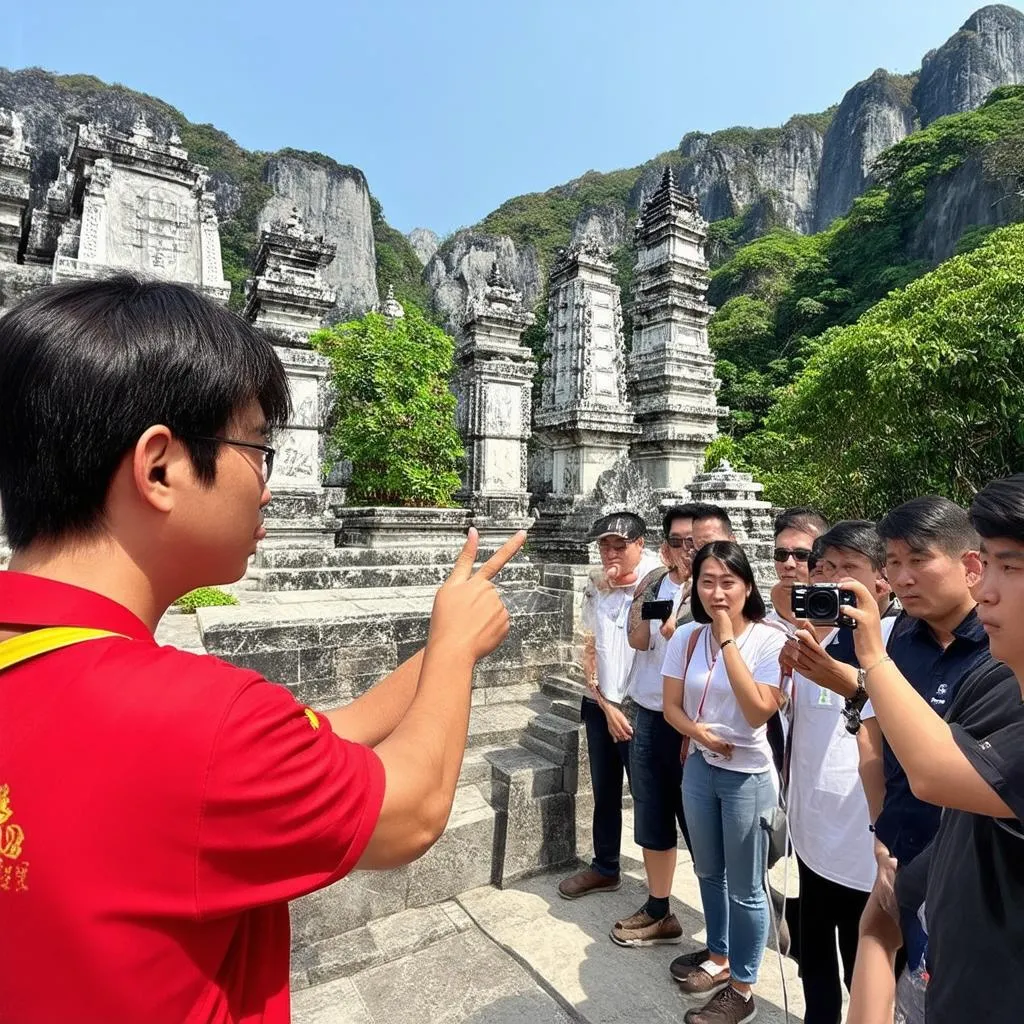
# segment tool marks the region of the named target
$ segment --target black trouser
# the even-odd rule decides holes
[[[585,697],[582,701],[581,714],[586,730],[590,771],[594,798],[593,831],[594,858],[592,864],[593,869],[606,876],[617,876],[619,872],[619,860],[622,830],[622,798],[623,774],[629,775],[630,742],[615,741],[609,731],[606,718],[598,703]]]
[[[842,959],[842,979],[849,991],[852,981],[858,938],[859,922],[869,894],[830,881],[815,873],[797,857],[800,885],[800,959],[801,977],[805,1001],[804,1024],[841,1024],[842,998],[837,941]]]

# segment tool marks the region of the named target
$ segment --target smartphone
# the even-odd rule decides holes
[[[643,620],[659,620],[665,623],[672,614],[673,606],[673,600],[656,600],[643,602],[641,608],[641,615]]]

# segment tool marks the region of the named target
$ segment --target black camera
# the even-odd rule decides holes
[[[791,592],[792,609],[794,616],[818,625],[833,625],[851,628],[856,628],[856,621],[842,612],[843,606],[856,606],[857,602],[855,593],[836,584],[795,585]]]

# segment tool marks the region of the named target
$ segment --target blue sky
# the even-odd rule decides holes
[[[487,0],[291,0],[206,1],[10,0],[0,33],[0,66],[39,66],[62,73],[87,73],[158,96],[196,122],[212,122],[248,148],[270,150],[285,146],[316,150],[363,169],[390,222],[403,231],[423,225],[443,234],[477,221],[509,197],[559,184],[586,171],[632,166],[676,145],[686,131],[779,124],[792,114],[823,110],[878,66],[905,73],[917,68],[924,53],[945,41],[981,3],[964,0],[690,0],[526,0],[498,3]]]

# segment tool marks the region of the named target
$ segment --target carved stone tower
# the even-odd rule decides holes
[[[502,534],[525,525],[528,511],[527,472],[527,444],[531,428],[531,384],[537,366],[529,349],[520,344],[523,331],[535,320],[522,306],[522,294],[505,285],[496,260],[482,297],[468,300],[462,336],[456,350],[457,424],[466,446],[467,458],[460,499],[474,511],[474,522],[484,535],[489,527]]]
[[[717,405],[718,380],[714,376],[714,360],[708,345],[707,325],[713,310],[705,301],[709,277],[704,251],[707,231],[694,197],[683,194],[675,184],[670,167],[666,169],[660,185],[643,208],[635,231],[638,254],[634,287],[634,328],[628,378],[636,419],[643,433],[631,446],[631,457],[662,501],[683,500],[686,486],[703,464],[705,447],[717,436],[717,419],[729,411]]]
[[[582,536],[600,477],[623,460],[638,431],[626,393],[625,357],[620,300],[607,250],[592,238],[586,238],[560,253],[551,271],[545,375],[540,405],[533,422],[541,466],[535,476],[543,481],[539,514],[534,547],[551,557],[572,561],[587,560],[587,547]]]
[[[271,336],[288,376],[293,409],[292,418],[276,441],[278,452],[272,487],[274,496],[267,513],[267,547],[333,547],[336,523],[325,511],[326,494],[322,485],[323,428],[327,418],[326,383],[330,363],[309,347],[309,335],[323,325],[325,315],[334,307],[334,291],[325,285],[320,272],[334,260],[335,246],[305,231],[295,209],[287,223],[275,223],[262,232],[254,264],[254,279],[248,282],[244,315]]]
[[[18,115],[10,110],[0,109],[0,262],[13,263],[17,261],[27,217],[30,198],[30,159],[24,144],[21,121]]]

